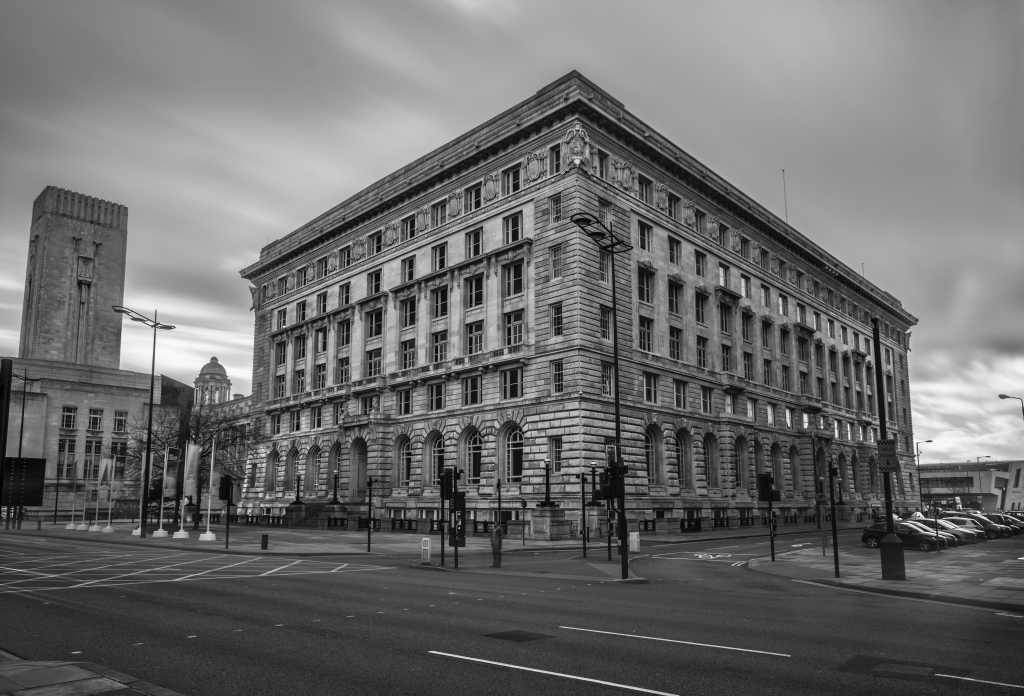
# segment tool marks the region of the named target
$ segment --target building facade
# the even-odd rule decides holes
[[[883,506],[876,454],[879,431],[874,373],[883,370],[890,436],[898,439],[901,464],[911,463],[912,424],[908,369],[910,316],[899,303],[634,117],[616,99],[574,71],[516,106],[369,187],[266,248],[241,275],[252,283],[255,324],[252,403],[269,428],[270,444],[249,470],[243,496],[250,509],[287,506],[301,472],[307,499],[327,499],[336,473],[344,503],[364,515],[371,476],[375,510],[391,518],[435,518],[439,504],[438,475],[443,466],[459,468],[470,519],[496,519],[499,480],[505,514],[526,515],[544,498],[546,465],[552,496],[574,521],[580,517],[580,475],[604,466],[614,445],[612,337],[618,330],[623,459],[628,467],[628,516],[733,525],[751,523],[758,512],[754,474],[773,470],[784,513],[810,512],[829,461],[839,468],[843,497],[851,510],[866,511]],[[634,248],[627,254],[606,255],[569,220],[575,212],[593,215]],[[917,489],[904,468],[894,479],[897,508],[916,507]],[[875,355],[870,344],[872,315],[882,320],[882,355]]]
[[[80,512],[86,499],[96,501],[104,460],[123,473],[131,427],[145,419],[150,401],[150,375],[120,369],[121,316],[110,308],[123,302],[127,236],[127,207],[50,185],[33,204],[19,354],[14,363],[15,378],[9,422],[7,456],[46,459],[44,506],[32,513],[68,515],[73,505]],[[153,399],[158,408],[179,408],[192,400],[192,388],[164,375],[156,375]]]
[[[1024,489],[1022,485],[1024,461],[1005,461],[969,462],[960,464],[946,463],[920,465],[919,472],[922,504],[929,509],[935,507],[942,509],[971,509],[989,511],[1005,510],[1014,511],[1024,509]]]

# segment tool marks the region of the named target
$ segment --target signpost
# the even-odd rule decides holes
[[[896,452],[896,441],[893,437],[888,439],[880,439],[878,442],[878,450],[879,458],[878,471],[882,473],[898,473],[899,469],[899,464]]]

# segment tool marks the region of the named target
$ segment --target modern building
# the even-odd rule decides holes
[[[44,512],[66,516],[72,508],[72,489],[78,489],[74,504],[80,512],[85,499],[96,500],[102,461],[109,461],[116,471],[123,472],[132,425],[143,421],[148,413],[151,375],[119,369],[122,317],[110,308],[123,302],[127,236],[127,207],[52,186],[45,188],[33,204],[19,353],[14,362],[15,379],[9,422],[7,456],[46,459]],[[154,403],[163,408],[178,408],[192,400],[192,388],[169,377],[158,374],[154,388]]]
[[[847,509],[865,511],[882,508],[875,373],[883,371],[889,435],[897,440],[901,468],[893,487],[898,509],[918,505],[911,465],[913,432],[909,379],[909,331],[917,320],[893,298],[627,111],[622,103],[575,71],[504,112],[370,186],[261,250],[259,260],[241,271],[254,297],[253,408],[265,414],[271,444],[249,471],[244,496],[249,508],[281,508],[295,498],[296,474],[302,473],[306,500],[327,499],[336,472],[349,514],[366,514],[368,481],[372,476],[375,514],[398,519],[438,517],[440,469],[458,467],[471,520],[496,520],[500,481],[504,516],[531,516],[545,494],[545,466],[552,496],[572,521],[580,520],[580,476],[603,466],[614,449],[613,335],[618,332],[623,459],[629,467],[627,502],[629,518],[657,518],[672,526],[753,524],[764,505],[756,500],[755,473],[773,471],[784,514],[811,513],[829,461],[837,467]],[[598,219],[632,247],[630,253],[606,254],[569,219],[579,212]],[[871,347],[871,317],[880,318],[881,353]]]
[[[937,507],[944,509],[973,509],[989,511],[1024,509],[1024,491],[1021,480],[1024,460],[961,463],[922,464],[919,469],[921,498],[923,505],[928,508]]]

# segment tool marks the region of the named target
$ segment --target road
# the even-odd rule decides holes
[[[520,694],[524,693],[811,694],[838,693],[913,694],[1022,693],[1022,688],[1000,687],[988,682],[1024,685],[1018,647],[1024,643],[1024,618],[993,611],[824,588],[757,573],[744,565],[768,546],[760,539],[645,546],[630,566],[651,584],[614,584],[602,555],[564,551],[507,555],[502,572],[484,570],[490,559],[479,554],[462,554],[459,573],[412,568],[413,559],[391,556],[328,558],[253,557],[145,549],[2,535],[0,539],[0,647],[28,659],[79,660],[101,664],[186,694]],[[818,536],[780,539],[785,546],[821,542]],[[860,535],[847,533],[840,548],[856,548]]]

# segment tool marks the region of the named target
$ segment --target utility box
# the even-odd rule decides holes
[[[629,532],[629,552],[632,553],[638,554],[640,550],[640,532]]]
[[[431,539],[428,537],[421,540],[421,564],[427,565],[431,565]]]

